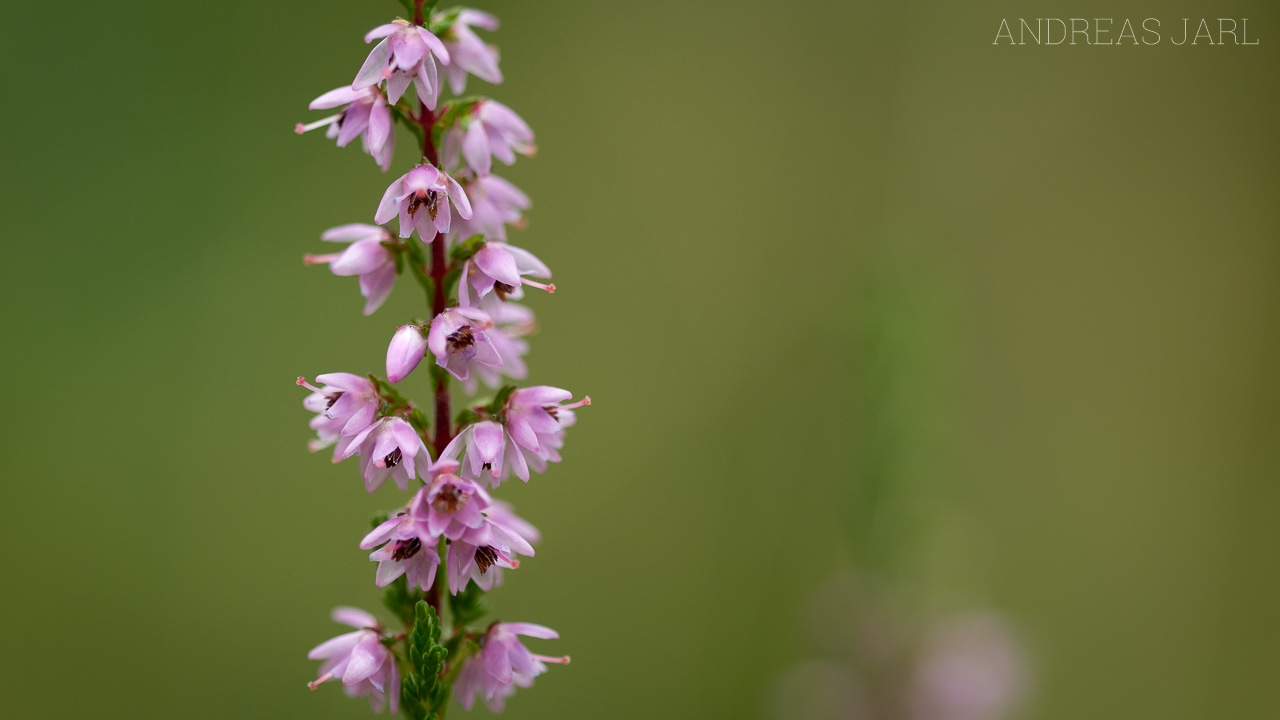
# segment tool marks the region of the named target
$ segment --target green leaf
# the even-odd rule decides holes
[[[495,416],[502,412],[505,405],[511,395],[518,387],[514,385],[506,385],[499,390],[494,399],[486,408],[487,413],[492,416]]]
[[[432,607],[426,601],[418,601],[414,607],[413,624],[408,637],[408,655],[416,676],[414,686],[417,698],[433,712],[440,707],[434,703],[445,691],[439,679],[449,652],[440,642],[441,630],[438,617]]]
[[[415,615],[415,604],[420,602],[421,593],[415,589],[410,589],[407,582],[407,577],[403,575],[387,587],[383,600],[384,606],[397,617],[406,624],[413,622]]]
[[[449,604],[453,619],[453,624],[455,628],[468,625],[478,620],[486,614],[488,609],[482,601],[483,590],[474,583],[469,583],[466,589],[449,597]]]
[[[475,411],[470,408],[464,408],[456,415],[455,424],[459,427],[464,427],[467,425],[479,422],[481,418]]]
[[[451,258],[455,261],[464,261],[471,258],[485,245],[484,235],[476,234],[454,247],[451,251]]]
[[[442,11],[436,18],[429,18],[428,29],[435,35],[440,36],[449,31],[452,27],[463,8],[459,7],[455,7]]]

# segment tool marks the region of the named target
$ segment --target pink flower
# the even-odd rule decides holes
[[[395,257],[393,252],[383,244],[392,240],[391,234],[385,229],[377,226],[364,224],[349,224],[330,229],[321,235],[323,240],[333,242],[350,242],[351,246],[339,253],[320,255],[305,254],[304,261],[307,265],[328,263],[332,274],[339,276],[359,276],[360,292],[366,299],[364,314],[369,316],[384,302],[392,290],[396,277]]]
[[[488,591],[501,583],[500,568],[515,569],[520,565],[515,555],[534,556],[534,550],[527,540],[515,530],[499,523],[496,519],[486,516],[480,528],[469,528],[457,539],[451,541],[447,554],[450,593],[456,594],[473,581],[483,590]]]
[[[551,270],[530,252],[495,240],[486,243],[464,264],[459,282],[459,299],[462,305],[478,305],[480,300],[493,291],[501,300],[523,298],[522,285],[528,285],[554,293],[555,285],[536,282],[525,278],[525,275],[542,278],[551,278]],[[474,300],[471,295],[473,290],[475,294]]]
[[[425,469],[430,463],[424,444],[412,426],[400,417],[384,417],[351,439],[343,454],[343,459],[358,453],[361,458],[361,468],[367,491],[371,493],[377,490],[390,476],[401,491],[407,490],[409,480],[416,476],[416,463]]]
[[[450,55],[450,61],[447,65],[449,81],[454,94],[459,95],[465,91],[467,72],[491,83],[499,85],[504,79],[498,66],[499,56],[497,47],[486,44],[471,30],[472,26],[491,31],[498,29],[499,21],[495,16],[474,9],[463,9],[448,30],[443,33],[442,40]]]
[[[923,656],[910,689],[910,717],[920,720],[938,718],[949,720],[998,720],[1007,716],[1024,696],[1028,680],[1028,669],[1020,647],[1011,630],[1002,618],[989,615],[967,615],[950,619],[932,633],[923,649]]]
[[[344,438],[348,439],[363,432],[373,424],[381,400],[373,383],[366,378],[348,373],[329,373],[316,376],[316,381],[323,386],[318,388],[309,384],[302,376],[297,379],[297,384],[313,391],[304,401],[304,407],[317,415],[310,424],[317,432],[318,438],[310,444],[311,451],[315,452]],[[343,441],[335,450],[335,462],[346,457],[347,443]]]
[[[512,474],[527,482],[530,476],[530,469],[540,473],[545,471],[548,462],[559,462],[564,430],[577,422],[573,409],[590,404],[589,396],[575,403],[561,404],[572,396],[568,391],[547,386],[534,386],[513,391],[501,413],[502,423],[492,420],[472,424],[462,429],[441,454],[442,460],[463,460],[464,476],[485,481],[496,488]],[[497,443],[495,426],[502,427],[502,442]]]
[[[418,533],[415,518],[406,512],[401,512],[380,525],[362,539],[359,547],[366,550],[378,547],[369,557],[379,563],[374,582],[379,587],[385,587],[403,574],[407,574],[408,584],[426,591],[432,586],[440,560],[437,550],[437,538],[433,536],[423,536]]]
[[[415,26],[403,19],[373,28],[365,37],[366,43],[383,38],[372,50],[351,85],[355,91],[379,85],[385,79],[388,100],[392,105],[398,101],[411,82],[415,84],[419,98],[430,110],[436,107],[439,89],[435,57],[448,66],[450,54],[439,39],[424,27]]]
[[[405,325],[399,327],[388,347],[386,362],[386,369],[389,382],[394,383],[399,382],[410,374],[424,357],[427,346],[427,342],[423,327],[419,325]]]
[[[493,326],[489,316],[478,308],[462,307],[453,307],[433,318],[428,335],[428,347],[436,359],[437,365],[446,369],[459,380],[466,381],[470,376],[470,371],[473,366],[501,367],[502,359],[485,333]]]
[[[485,511],[491,502],[487,492],[473,481],[454,474],[457,468],[456,463],[446,462],[438,466],[444,471],[435,475],[429,486],[424,486],[414,497],[410,504],[409,509],[415,523],[416,531],[421,537],[436,537],[443,536],[451,540],[458,540],[469,532],[485,526]]]
[[[450,204],[454,205],[460,217],[469,220],[473,215],[469,200],[462,188],[452,177],[428,163],[422,163],[392,183],[385,192],[375,215],[375,223],[385,224],[398,214],[400,238],[408,238],[416,227],[423,242],[431,243],[437,232],[446,233],[450,230],[451,220]]]
[[[477,695],[482,696],[490,710],[495,713],[503,711],[506,698],[513,694],[516,687],[530,687],[535,677],[547,671],[546,663],[569,664],[569,656],[555,657],[539,655],[530,652],[519,639],[519,635],[544,639],[558,639],[558,633],[543,626],[526,623],[497,623],[490,628],[481,642],[482,646],[478,654],[469,660],[459,674],[456,689],[464,707],[470,710]]]
[[[454,222],[451,238],[455,241],[462,241],[479,234],[487,239],[506,241],[506,224],[520,228],[524,227],[523,212],[532,206],[528,196],[504,179],[489,174],[469,181],[466,185],[466,192],[473,208],[473,217]]]
[[[383,627],[371,614],[355,608],[339,607],[332,612],[332,620],[360,629],[335,637],[308,652],[308,659],[324,660],[319,671],[319,677],[307,686],[313,690],[330,679],[340,678],[348,696],[368,696],[374,713],[380,713],[388,704],[393,715],[399,710],[400,681],[394,657],[381,641]]]
[[[482,176],[489,175],[491,168],[491,158],[495,157],[508,166],[515,162],[515,153],[531,156],[535,155],[534,133],[521,117],[508,107],[492,99],[482,99],[474,104],[466,115],[462,117],[445,133],[442,149],[446,167],[457,168],[460,151],[467,164],[476,175]]]
[[[394,149],[394,134],[392,130],[392,118],[386,99],[378,89],[371,87],[357,90],[349,87],[341,87],[324,94],[310,103],[309,109],[327,109],[346,104],[344,109],[337,114],[309,124],[297,124],[295,130],[300,134],[321,127],[329,127],[325,135],[330,138],[336,137],[338,147],[344,147],[358,136],[363,136],[364,150],[375,159],[384,172],[389,169]]]

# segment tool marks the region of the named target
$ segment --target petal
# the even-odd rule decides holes
[[[491,242],[485,244],[473,257],[476,266],[486,274],[496,280],[512,287],[518,287],[521,283],[520,275],[515,258],[509,253],[506,245],[502,243]]]
[[[459,183],[450,176],[446,176],[447,192],[451,202],[458,208],[458,212],[461,217],[465,219],[472,219],[473,213],[470,201],[466,193]]]
[[[544,639],[558,639],[559,636],[557,632],[547,627],[535,624],[527,623],[501,623],[498,627],[510,633],[525,636]]]
[[[317,646],[307,653],[308,659],[314,660],[334,657],[348,653],[363,637],[366,633],[362,629],[357,631],[344,634],[333,638]]]
[[[388,23],[376,27],[368,32],[364,37],[364,42],[369,43],[378,38],[384,38],[407,26],[401,23]]]
[[[331,619],[336,622],[359,628],[378,627],[379,623],[376,617],[364,610],[357,608],[346,606],[339,606],[334,609],[331,614]]]
[[[468,164],[478,175],[489,175],[491,168],[490,146],[484,123],[477,119],[473,119],[465,133],[462,143],[462,152]]]
[[[384,230],[378,226],[360,223],[354,223],[334,227],[324,232],[321,236],[321,240],[333,242],[351,242],[375,239],[379,240],[388,239]]]
[[[387,658],[386,648],[381,645],[378,638],[374,636],[363,639],[352,649],[349,663],[343,676],[342,681],[344,685],[352,685],[368,678],[376,672]]]
[[[397,202],[397,198],[402,194],[404,182],[406,176],[402,176],[390,184],[381,199],[377,210],[375,214],[375,222],[380,225],[389,222],[395,215],[401,204]]]
[[[309,105],[309,109],[328,109],[354,102],[366,93],[362,90],[356,90],[349,86],[345,86],[327,92],[313,100]]]
[[[372,106],[369,119],[368,135],[370,148],[375,151],[382,148],[392,129],[392,117],[389,107],[380,95]]]
[[[449,52],[438,38],[428,30],[422,27],[418,28],[419,35],[426,44],[428,48],[443,64],[448,65],[451,60]]]
[[[386,66],[389,54],[386,39],[373,48],[354,80],[351,88],[359,90],[376,85],[382,80],[382,70]]]
[[[387,95],[388,101],[392,104],[397,103],[412,81],[412,77],[404,72],[394,72],[387,80]]]
[[[395,262],[390,250],[385,247],[378,241],[371,241],[366,240],[353,243],[330,264],[330,268],[333,274],[340,276],[364,275]]]
[[[362,295],[368,299],[363,310],[364,315],[370,315],[379,308],[392,291],[396,278],[395,265],[388,265],[372,273],[361,275],[359,279]]]

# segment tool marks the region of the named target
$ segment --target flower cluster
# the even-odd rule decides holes
[[[566,432],[589,399],[555,387],[505,384],[526,379],[527,338],[536,326],[532,310],[520,304],[527,286],[553,294],[550,268],[532,253],[508,242],[508,229],[522,229],[530,198],[491,170],[535,153],[534,132],[510,107],[486,97],[442,99],[441,67],[454,94],[464,91],[469,74],[489,83],[501,83],[498,52],[475,32],[496,30],[498,18],[470,8],[435,12],[433,0],[405,0],[412,17],[380,25],[363,36],[373,47],[351,83],[325,93],[311,103],[311,109],[338,109],[337,114],[296,128],[299,133],[323,127],[341,148],[357,139],[385,173],[392,166],[397,122],[416,139],[422,157],[387,187],[372,213],[373,224],[356,223],[330,228],[320,238],[347,245],[341,252],[305,256],[306,265],[327,265],[334,275],[358,277],[366,316],[378,310],[405,273],[427,293],[430,317],[399,324],[385,351],[385,375],[332,372],[296,381],[310,391],[302,404],[313,415],[311,451],[331,448],[334,463],[355,457],[366,492],[376,492],[390,479],[405,496],[396,512],[378,520],[358,544],[375,564],[374,583],[387,591],[386,605],[406,627],[397,633],[366,611],[338,607],[332,619],[356,629],[317,646],[308,657],[323,661],[313,687],[338,679],[350,696],[367,696],[375,713],[387,708],[420,720],[440,714],[452,695],[469,710],[478,697],[497,713],[517,688],[527,687],[552,664],[568,664],[568,658],[534,654],[520,638],[556,639],[553,629],[526,623],[475,624],[486,613],[480,598],[533,553],[541,533],[491,493],[513,475],[526,482],[560,460]],[[396,385],[417,372],[430,374],[431,401],[421,407],[402,395]],[[472,400],[456,417],[451,407],[453,383],[472,396],[484,385],[494,394]]]

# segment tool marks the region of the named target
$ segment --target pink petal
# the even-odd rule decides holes
[[[351,85],[354,90],[361,90],[379,84],[382,78],[382,70],[386,65],[389,54],[386,39],[373,48]]]

